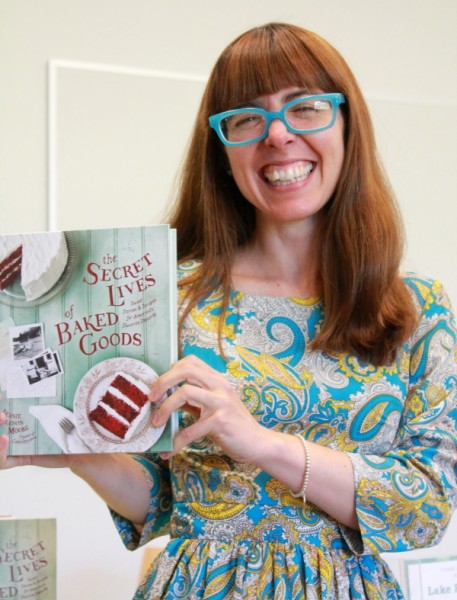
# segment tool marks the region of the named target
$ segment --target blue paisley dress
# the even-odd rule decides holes
[[[321,600],[349,599],[392,600],[405,597],[380,553],[416,549],[440,542],[457,501],[457,334],[448,298],[439,283],[411,275],[405,278],[421,317],[414,335],[399,351],[393,365],[379,368],[348,354],[333,356],[307,348],[323,320],[323,306],[317,298],[256,297],[233,291],[224,327],[224,359],[219,352],[217,335],[221,298],[217,292],[195,308],[186,321],[182,337],[182,355],[195,354],[228,377],[253,415],[266,427],[302,435],[308,440],[347,452],[354,469],[356,508],[360,531],[348,529],[311,504],[292,497],[288,488],[256,467],[235,462],[206,438],[193,444],[166,463],[153,455],[137,455],[150,485],[151,509],[142,532],[114,512],[113,518],[126,547],[132,550],[158,536],[170,533],[170,541],[151,566],[133,599],[137,600],[168,599],[246,599]],[[197,267],[194,262],[180,267],[180,276]]]

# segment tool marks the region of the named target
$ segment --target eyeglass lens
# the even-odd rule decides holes
[[[284,113],[284,118],[287,124],[294,129],[300,131],[311,131],[325,127],[331,123],[333,116],[333,106],[331,101],[327,99],[303,99],[289,107]],[[260,137],[264,134],[267,124],[267,120],[265,114],[251,111],[241,112],[241,111],[228,117],[222,122],[222,130],[224,135],[229,142],[241,142],[246,141]]]

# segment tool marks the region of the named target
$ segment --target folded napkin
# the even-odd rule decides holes
[[[38,419],[46,432],[59,446],[65,453],[92,453],[91,449],[86,445],[80,437],[75,426],[69,433],[67,433],[60,424],[63,418],[70,420],[75,425],[75,421],[73,413],[69,410],[59,405],[40,405],[30,407],[28,411]]]

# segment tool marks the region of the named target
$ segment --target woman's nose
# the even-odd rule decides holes
[[[294,134],[288,130],[286,125],[280,118],[274,118],[270,123],[268,132],[265,141],[268,145],[280,146],[291,141],[295,138],[295,134]]]

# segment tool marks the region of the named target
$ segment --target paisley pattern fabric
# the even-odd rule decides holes
[[[117,514],[112,514],[125,545],[132,550],[167,532],[172,538],[160,556],[153,562],[134,599],[271,599],[402,599],[402,592],[379,553],[421,548],[440,542],[457,500],[457,335],[449,302],[439,283],[412,276],[405,278],[421,316],[416,331],[390,367],[377,367],[349,355],[332,356],[307,348],[321,325],[324,311],[319,299],[257,297],[233,291],[223,331],[224,359],[219,353],[217,331],[221,300],[217,292],[191,311],[182,335],[182,354],[195,354],[227,376],[252,414],[266,427],[302,435],[310,441],[347,452],[353,464],[359,533],[344,527],[311,504],[292,497],[288,488],[252,465],[236,463],[207,439],[199,440],[166,463],[153,456],[137,456],[150,483],[151,509],[142,533]],[[181,266],[181,275],[198,266],[193,263]]]

